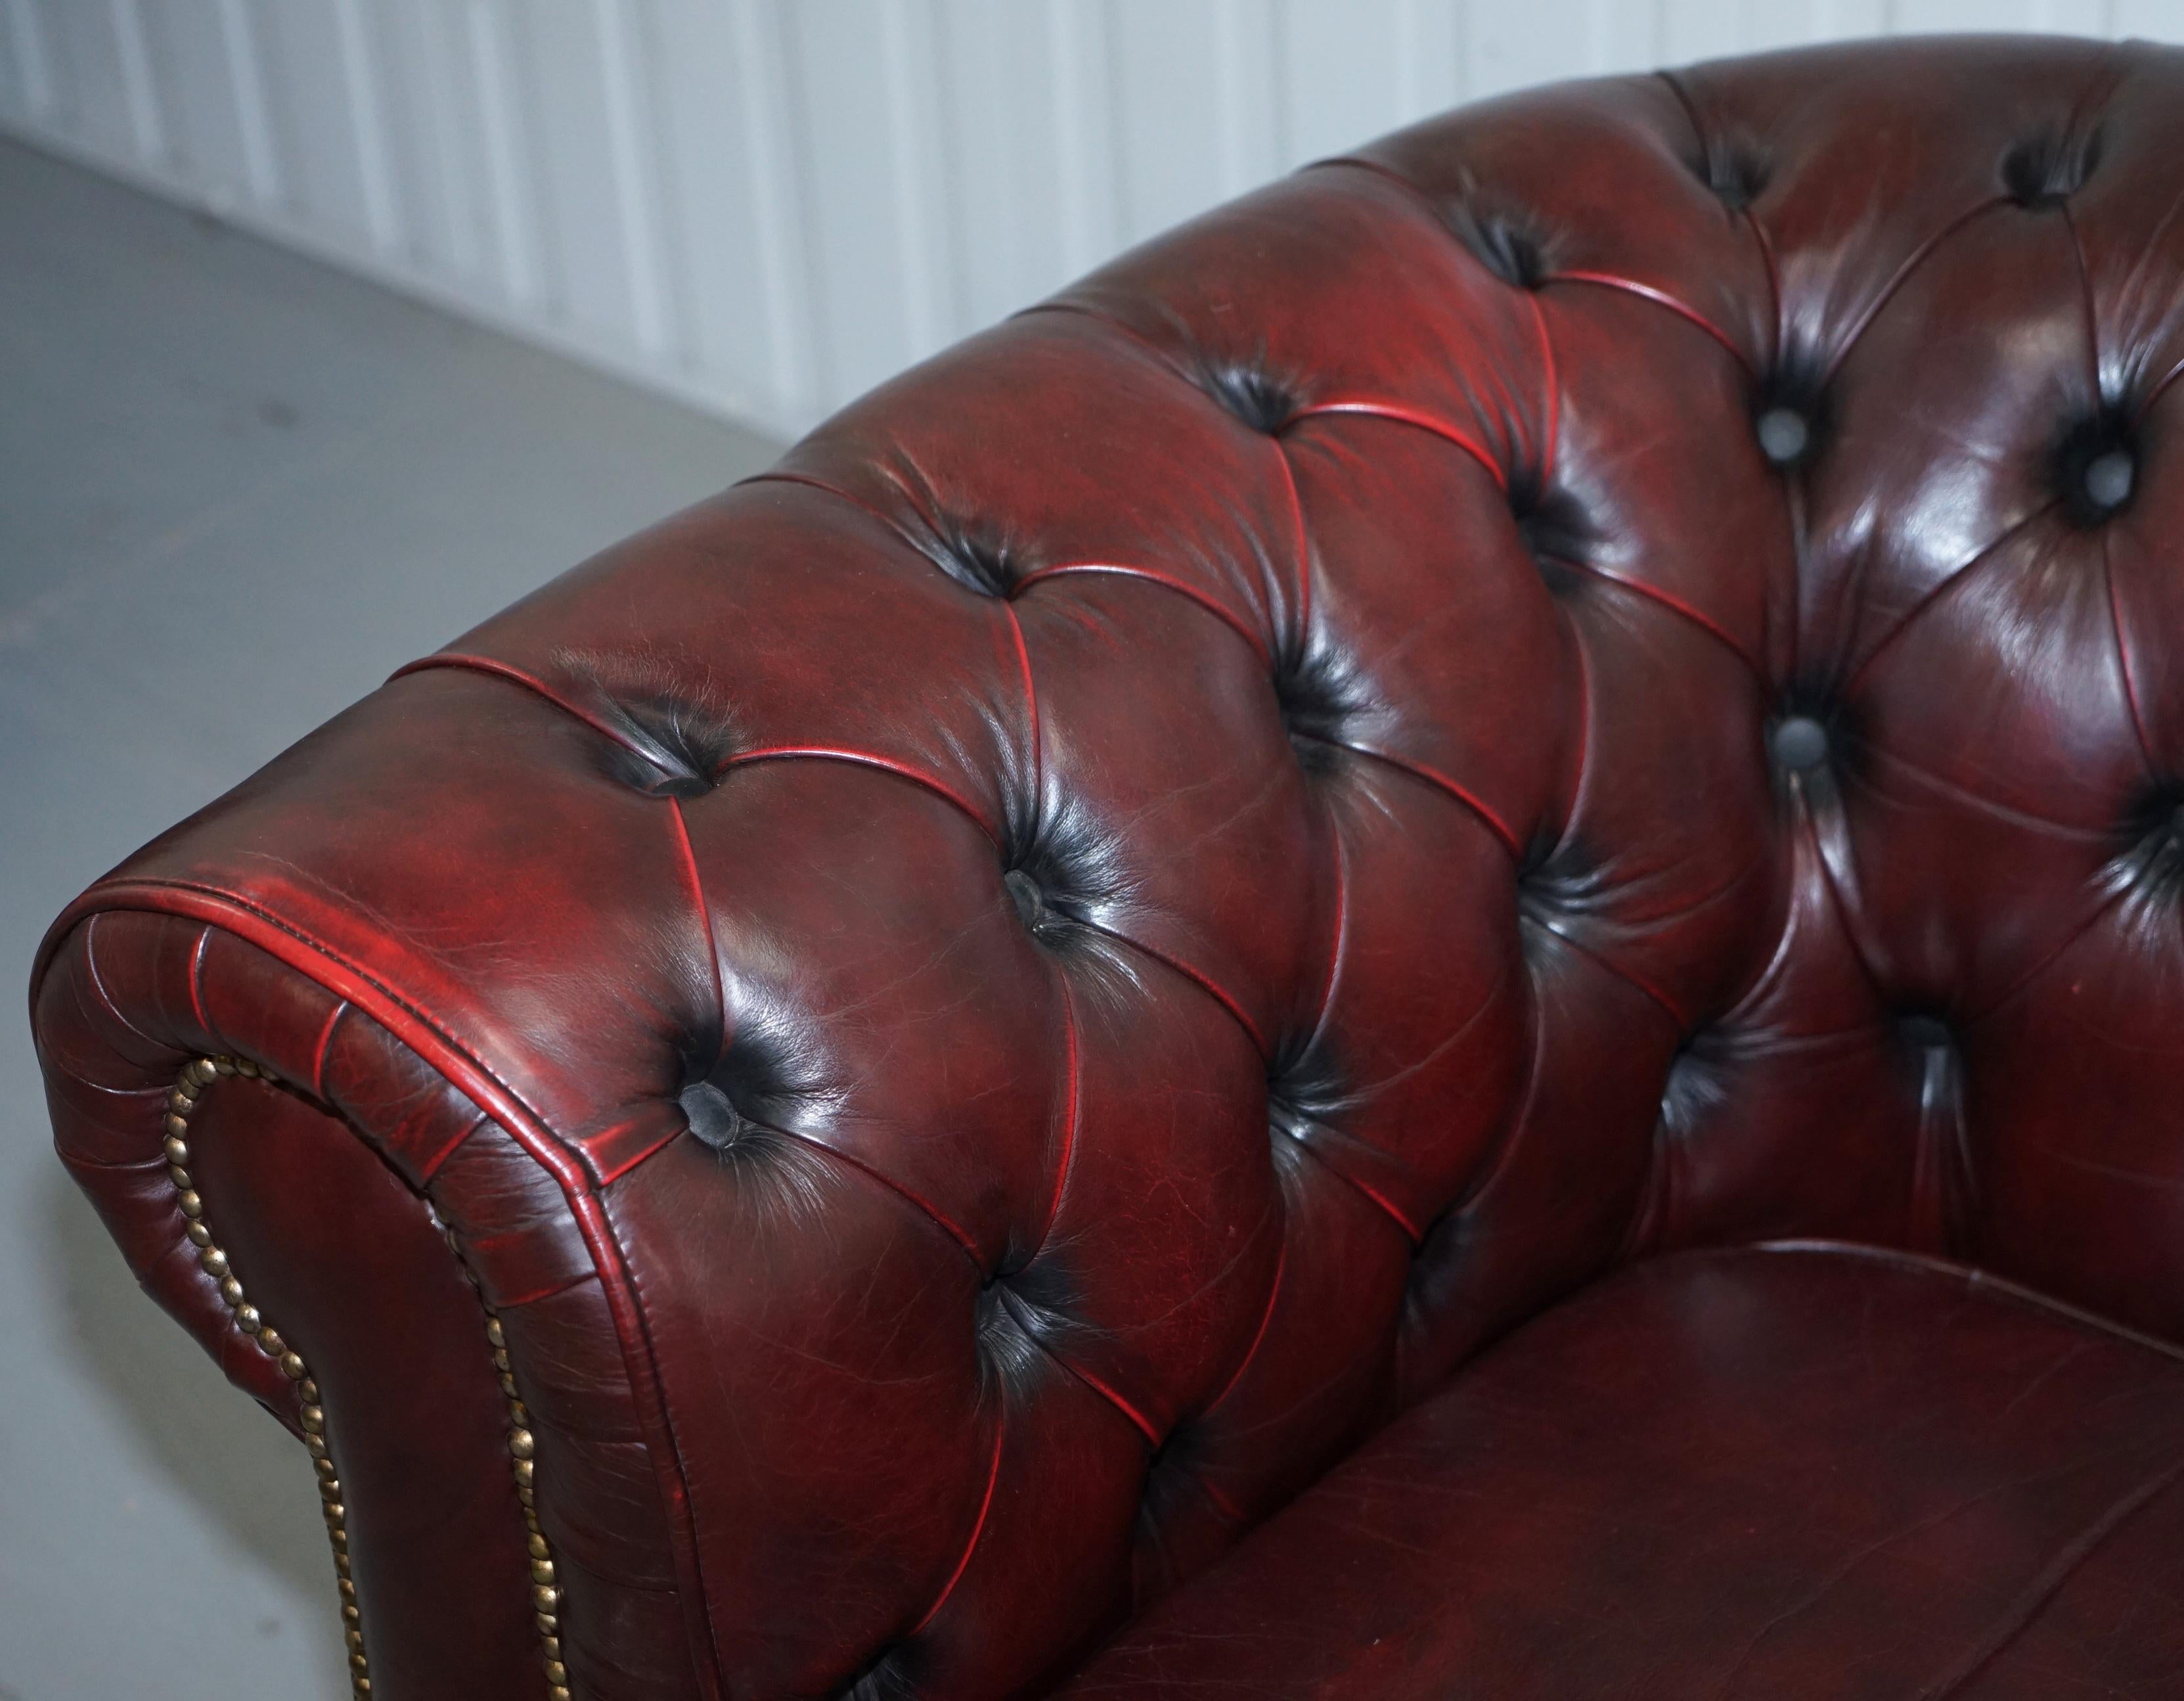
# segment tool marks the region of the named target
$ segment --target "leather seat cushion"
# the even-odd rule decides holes
[[[2184,1355],[1949,1265],[1836,1246],[1809,1245],[1678,1256],[1638,1265],[1521,1328],[1096,1657],[1066,1692],[1072,1696],[1403,1698],[1981,1698],[2184,1695]]]

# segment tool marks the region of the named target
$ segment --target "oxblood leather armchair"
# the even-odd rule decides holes
[[[92,888],[53,928],[32,995],[59,1148],[151,1291],[319,1457],[361,1687],[402,1698],[894,1696],[1107,1695],[1975,1697],[2184,1694],[2184,56],[2145,47],[1989,39],[1849,47],[1548,90],[1433,122],[1213,214],[850,407],[769,473],[610,551],[419,664]]]

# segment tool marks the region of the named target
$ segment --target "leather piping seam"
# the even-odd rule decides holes
[[[57,917],[41,945],[31,979],[32,1009],[53,958],[77,923],[108,910],[138,911],[216,924],[326,990],[363,1009],[442,1078],[496,1121],[560,1185],[591,1253],[616,1324],[618,1342],[661,1490],[662,1512],[673,1553],[697,1676],[709,1698],[719,1696],[719,1654],[700,1570],[688,1484],[648,1328],[635,1301],[632,1280],[613,1229],[589,1184],[588,1165],[557,1139],[536,1112],[425,1010],[335,950],[247,899],[203,883],[153,877],[103,884],[81,895]]]
[[[1715,1254],[1799,1255],[1857,1259],[1886,1264],[1905,1271],[1960,1284],[1968,1292],[2011,1302],[2044,1313],[2082,1331],[2142,1348],[2174,1361],[2184,1362],[2184,1344],[2163,1339],[1971,1264],[1903,1248],[1818,1237],[1785,1237],[1747,1242],[1716,1250]]]
[[[336,1573],[352,1693],[361,1701],[373,1693],[351,1567],[343,1486],[330,1448],[320,1390],[306,1364],[250,1301],[213,1234],[190,1172],[189,1118],[205,1088],[219,1078],[240,1076],[279,1085],[276,1073],[248,1059],[219,1053],[191,1057],[181,1065],[165,1099],[163,1151],[170,1180],[176,1191],[175,1204],[186,1220],[186,1235],[204,1274],[215,1281],[234,1325],[296,1385],[300,1402],[299,1422],[313,1464]]]

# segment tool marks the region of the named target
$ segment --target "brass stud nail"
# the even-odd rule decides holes
[[[529,1509],[535,1505],[534,1492],[529,1482],[518,1482],[517,1488],[519,1500],[525,1508]]]
[[[542,1535],[534,1531],[528,1536],[527,1542],[528,1551],[533,1559],[543,1560],[550,1559],[550,1551]]]
[[[248,1061],[202,1057],[183,1063],[168,1095],[163,1149],[189,1242],[198,1249],[200,1266],[216,1280],[222,1301],[234,1312],[237,1324],[301,1386],[301,1422],[320,1488],[322,1514],[334,1558],[341,1613],[352,1670],[352,1694],[369,1701],[371,1689],[350,1566],[342,1489],[323,1436],[324,1416],[316,1385],[308,1375],[304,1364],[250,1302],[203,1219],[203,1203],[188,1171],[187,1120],[203,1087],[221,1074],[275,1080],[274,1074]]]
[[[524,1509],[524,1517],[527,1530],[533,1535],[539,1535],[541,1531],[535,1509],[526,1506]]]
[[[555,1637],[558,1633],[558,1617],[548,1613],[538,1613],[536,1621],[543,1637]]]
[[[542,1644],[547,1657],[550,1660],[560,1662],[561,1656],[560,1643],[558,1636],[550,1634],[542,1637]]]
[[[533,1461],[527,1458],[518,1458],[514,1463],[514,1472],[520,1486],[528,1488],[532,1485],[535,1470]]]
[[[517,1391],[515,1383],[511,1375],[504,1372],[499,1376],[499,1384],[504,1394],[512,1398],[516,1395]]]
[[[535,1453],[535,1438],[528,1429],[518,1427],[511,1431],[509,1439],[510,1452],[519,1460],[530,1460]]]
[[[560,1685],[566,1684],[566,1669],[559,1659],[549,1657],[547,1662],[546,1674],[550,1684]]]
[[[487,1335],[493,1346],[497,1348],[504,1348],[507,1345],[502,1324],[497,1315],[489,1315],[486,1327]]]
[[[549,1687],[548,1693],[549,1701],[572,1701],[571,1692],[566,1687],[559,1685]]]
[[[532,1564],[531,1571],[534,1582],[542,1585],[552,1585],[556,1580],[554,1565],[550,1559],[538,1559]]]
[[[493,1354],[493,1360],[497,1369],[501,1371],[509,1372],[512,1370],[512,1364],[505,1349],[496,1349]]]
[[[541,1614],[552,1614],[557,1609],[560,1598],[558,1590],[550,1586],[541,1585],[533,1589],[533,1601]]]

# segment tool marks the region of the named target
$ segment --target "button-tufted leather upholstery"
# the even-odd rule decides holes
[[[536,1693],[522,1525],[499,1448],[493,1364],[456,1326],[477,1307],[440,1234],[499,1316],[530,1425],[570,1688],[582,1696],[1000,1695],[1037,1686],[1279,1508],[1511,1327],[1634,1258],[1790,1236],[1868,1243],[1974,1263],[2155,1337],[2184,1338],[2184,56],[2137,46],[1962,39],[1834,49],[1545,90],[1437,120],[1206,216],[845,410],[767,474],[604,555],[424,661],[98,884],[55,923],[32,994],[59,1146],[153,1293],[292,1423],[297,1398],[193,1259],[159,1149],[162,1096],[183,1058],[232,1053],[280,1077],[209,1087],[292,1129],[261,1167],[228,1164],[237,1265],[324,1383],[376,1684],[384,1696]],[[388,1333],[412,1332],[436,1429],[386,1393]],[[371,1185],[325,1182],[356,1140],[382,1160]],[[375,1286],[328,1277],[333,1242],[385,1266]],[[443,1587],[417,1585],[423,1551],[460,1554]]]

